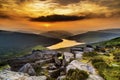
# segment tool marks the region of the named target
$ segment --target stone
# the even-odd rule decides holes
[[[94,50],[94,48],[90,47],[85,47],[84,50],[84,52],[87,52],[85,53],[89,52],[93,52]]]
[[[74,57],[73,53],[65,52],[64,53],[65,61],[67,62],[71,62],[69,61],[74,58]]]
[[[62,80],[67,76],[64,75],[62,76],[60,76],[56,79],[58,80]]]
[[[19,72],[15,72],[6,70],[2,71],[0,73],[0,80],[47,80],[47,77],[45,76],[29,76],[28,74]]]
[[[76,60],[73,60],[66,68],[67,73],[70,69],[74,69],[78,68],[76,69],[87,71],[87,72],[92,74],[96,74],[95,70],[93,66],[85,63],[80,62]]]
[[[83,53],[85,52],[78,51],[74,51],[75,57],[77,59],[82,59]]]
[[[35,66],[37,66],[37,65],[41,66],[47,63],[49,63],[53,62],[53,59],[50,58],[50,59],[41,60],[35,61],[36,62],[32,64]]]
[[[49,51],[51,52],[45,50],[43,51],[39,50],[35,50],[31,52],[33,53],[31,54],[29,54],[22,57],[16,58],[9,60],[8,59],[8,63],[10,66],[12,71],[17,71],[23,66],[27,63],[35,63],[37,61],[51,59],[52,59],[54,53],[55,55],[55,52],[53,51]],[[50,62],[51,60],[48,61]],[[53,52],[53,54],[51,53]],[[50,53],[50,54],[49,55],[49,53]]]
[[[76,51],[83,52],[83,47],[72,47],[71,49],[70,47],[70,52],[73,53]]]
[[[19,68],[21,69],[17,72],[29,73],[28,74],[32,76],[36,75],[36,73],[34,69],[30,63],[25,64],[22,68]]]
[[[28,79],[29,80],[47,80],[47,77],[45,76],[41,76],[35,77],[37,76],[33,76]]]
[[[62,64],[60,60],[55,56],[54,58],[55,64],[56,66],[60,66]]]
[[[71,69],[76,69],[76,68],[80,70],[83,70],[89,73],[89,78],[86,80],[104,80],[102,77],[97,74],[94,67],[93,66],[86,63],[83,63],[76,60],[73,60],[66,68],[66,72],[67,72]]]
[[[56,68],[56,66],[52,63],[53,64],[49,64],[48,69],[51,70],[55,70]]]

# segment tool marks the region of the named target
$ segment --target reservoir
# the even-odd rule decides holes
[[[84,43],[77,42],[72,40],[62,39],[64,41],[61,42],[48,47],[46,48],[51,49],[58,49],[67,47],[71,47],[77,45],[86,44]]]

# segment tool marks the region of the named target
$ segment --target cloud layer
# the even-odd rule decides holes
[[[53,15],[66,15],[68,19],[68,16],[83,16],[91,18],[100,17],[119,17],[120,15],[120,0],[0,0],[0,18],[5,18],[5,19],[13,16],[16,17],[30,17],[34,18],[35,17],[38,21],[47,21],[45,20],[48,19],[48,21],[54,21],[56,20],[52,20],[48,17],[43,17],[42,18],[44,18],[44,20],[43,19],[41,20],[41,17],[42,16],[48,16],[52,15],[53,18]],[[62,20],[58,20],[56,21],[60,21]],[[58,19],[60,19],[59,17]],[[69,18],[68,20],[70,20]],[[65,21],[67,21],[66,19]]]
[[[62,5],[74,4],[79,2],[83,0],[53,0],[53,2],[56,2]]]
[[[37,18],[32,18],[29,20],[36,22],[57,22],[60,21],[58,22],[63,21],[72,21],[85,19],[85,17],[83,16],[72,16],[58,15],[53,15],[49,16],[45,16],[47,17],[42,16]]]
[[[5,19],[11,18],[9,16],[2,14],[0,14],[0,18]]]

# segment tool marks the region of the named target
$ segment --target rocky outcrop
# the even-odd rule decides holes
[[[67,76],[64,75],[62,76],[60,76],[56,79],[58,80],[62,80]]]
[[[73,53],[67,52],[62,53],[64,54],[65,60],[65,61],[70,62],[70,60],[74,58],[74,57]]]
[[[21,69],[17,72],[29,73],[28,74],[32,76],[36,75],[36,73],[34,69],[30,63],[25,64],[22,68],[19,68]]]
[[[77,59],[82,59],[83,53],[85,52],[78,51],[74,51],[75,57]]]
[[[48,65],[48,70],[54,70],[58,68],[52,63]]]
[[[47,77],[45,76],[30,76],[27,74],[18,72],[14,72],[5,70],[5,71],[0,72],[0,80],[47,80]]]
[[[94,50],[93,46],[89,45],[86,45],[86,47],[84,47],[84,52],[88,53],[89,52],[93,52]]]
[[[16,71],[17,71],[27,63],[35,63],[37,61],[49,59],[52,59],[53,55],[53,54],[57,53],[55,51],[47,50],[42,50],[44,51],[40,50],[34,50],[31,52],[33,53],[22,57],[21,57],[9,60],[8,59],[8,63],[11,67],[11,70]]]
[[[71,70],[69,69],[74,69],[78,68],[79,70],[83,70],[89,72],[87,73],[96,74],[94,67],[88,64],[80,62],[76,60],[73,60],[66,68],[67,71]]]
[[[33,54],[28,55],[18,58],[10,60],[9,59],[9,63],[13,71],[18,71],[18,73],[16,72],[8,71],[4,71],[0,73],[0,78],[4,80],[5,79],[7,79],[16,80],[14,79],[21,80],[22,77],[22,80],[46,80],[45,77],[46,76],[40,76],[43,75],[47,75],[48,79],[50,76],[50,78],[54,78],[58,80],[62,80],[66,75],[70,69],[74,69],[78,68],[77,69],[86,71],[90,76],[89,77],[87,80],[103,80],[103,78],[98,75],[94,67],[91,65],[87,63],[85,63],[78,61],[78,59],[82,59],[83,52],[79,51],[74,51],[74,53],[66,52],[61,53],[60,59],[63,54],[63,57],[60,61],[59,58],[57,55],[59,53],[60,55],[60,52],[58,52],[47,50],[42,51],[40,50],[35,50],[31,53]],[[77,60],[72,60],[75,58],[77,58]],[[5,78],[5,75],[7,75],[7,77]],[[61,65],[56,65],[56,64],[60,64]],[[12,74],[16,74],[15,76]],[[16,77],[17,75],[17,79]]]
[[[66,68],[67,72],[71,69],[76,69],[76,68],[80,70],[83,70],[89,73],[89,78],[86,80],[105,80],[103,78],[96,73],[95,68],[91,65],[77,61],[78,60],[73,60]]]

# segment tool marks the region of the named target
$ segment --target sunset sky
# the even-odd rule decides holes
[[[104,29],[113,28],[120,28],[120,0],[0,0],[0,29],[3,30],[22,31],[26,32],[30,32],[39,33],[44,31],[59,30],[63,30],[72,32],[77,33],[87,31]]]

